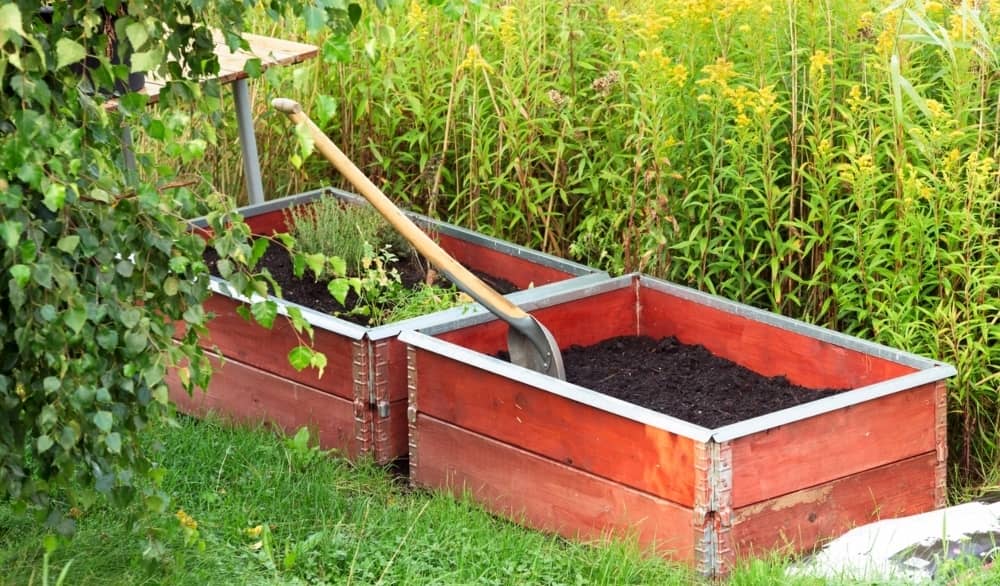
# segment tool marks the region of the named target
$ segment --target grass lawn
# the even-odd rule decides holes
[[[408,489],[380,467],[364,464],[356,466],[271,434],[270,430],[234,427],[212,420],[203,422],[181,417],[179,428],[158,430],[149,441],[163,444],[162,460],[168,470],[163,486],[173,501],[162,525],[168,532],[164,540],[174,555],[169,563],[144,563],[142,537],[132,531],[128,515],[101,505],[80,514],[76,539],[58,548],[49,563],[50,583],[69,562],[65,584],[697,584],[698,580],[685,568],[641,556],[627,544],[582,545],[527,530],[489,515],[470,502]],[[43,584],[43,533],[31,519],[18,518],[6,507],[0,507],[0,585]],[[782,560],[755,560],[736,570],[728,582],[734,585],[823,584],[818,580],[784,578]],[[999,583],[1000,573],[970,576],[963,584]],[[188,519],[189,531],[185,532],[178,517]]]

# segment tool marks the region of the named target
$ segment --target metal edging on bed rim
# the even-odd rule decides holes
[[[471,302],[459,306],[375,327],[368,330],[368,337],[372,340],[379,340],[398,335],[401,331],[412,330],[433,331],[439,327],[448,329],[475,325],[489,321],[494,316],[477,303]],[[594,273],[570,278],[570,279],[514,292],[504,295],[513,303],[523,308],[540,301],[544,302],[553,297],[581,290],[589,290],[596,284],[607,282],[608,278],[606,273]]]
[[[926,369],[936,366],[948,366],[943,363],[900,350],[797,320],[687,287],[643,275],[633,274],[638,276],[641,284],[658,291],[666,293],[732,314],[748,318],[757,322],[776,327],[814,339],[918,369]]]
[[[461,360],[464,364],[526,384],[575,402],[701,442],[710,441],[712,433],[710,429],[600,393],[596,391],[536,372],[430,336],[417,331],[408,330],[400,333],[399,340],[407,344],[449,358]]]
[[[297,307],[303,318],[314,327],[360,341],[365,335],[367,328],[289,301],[268,295],[267,299],[275,301],[278,313],[284,316],[288,315],[287,307]],[[244,303],[252,303],[263,298],[256,295],[252,298],[248,298],[238,292],[230,286],[228,282],[218,277],[212,276],[209,286],[212,291],[216,293]]]

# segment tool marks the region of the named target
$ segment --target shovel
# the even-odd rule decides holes
[[[305,127],[313,139],[316,147],[324,156],[410,244],[461,290],[509,325],[508,334],[508,349],[512,363],[565,380],[565,370],[559,348],[552,334],[536,319],[498,293],[460,264],[405,216],[309,118],[298,103],[289,99],[279,98],[272,101],[272,106],[284,113],[294,122]]]

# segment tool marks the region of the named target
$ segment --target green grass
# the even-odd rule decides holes
[[[382,469],[368,464],[352,465],[339,458],[318,458],[263,429],[233,428],[215,421],[200,422],[182,418],[180,428],[155,433],[165,447],[161,460],[168,470],[163,486],[172,499],[165,526],[179,527],[173,513],[181,509],[197,522],[197,540],[204,541],[204,551],[199,553],[197,543],[185,547],[182,533],[176,532],[165,540],[176,560],[166,564],[144,564],[142,537],[132,532],[129,516],[100,506],[84,512],[78,520],[78,536],[56,550],[50,563],[52,575],[71,561],[67,584],[285,584],[289,583],[386,584],[510,584],[521,583],[568,584],[688,584],[691,578],[686,570],[652,559],[644,559],[625,543],[591,547],[532,532],[488,515],[469,502],[407,489]],[[25,584],[42,569],[44,532],[30,519],[16,518],[8,508],[0,507],[0,585]]]
[[[181,417],[179,428],[154,431],[148,444],[164,446],[159,459],[168,470],[163,484],[172,501],[158,527],[170,555],[167,562],[144,561],[144,541],[127,512],[101,505],[80,514],[76,538],[61,544],[48,561],[50,584],[68,563],[65,585],[201,584],[629,584],[684,585],[701,583],[687,568],[643,555],[628,541],[586,545],[527,530],[486,513],[471,501],[410,489],[385,470],[370,464],[352,464],[305,447],[305,436],[284,440],[264,428],[233,427],[215,420],[199,421]],[[45,531],[30,518],[16,517],[8,507],[0,505],[0,586],[42,583]],[[784,575],[789,558],[778,555],[744,562],[726,581],[733,586],[817,586],[830,583],[812,578],[791,578]],[[998,583],[1000,571],[971,570],[954,584],[982,585]],[[185,533],[175,513],[181,510],[198,524]]]

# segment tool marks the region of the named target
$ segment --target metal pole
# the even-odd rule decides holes
[[[241,78],[234,82],[233,88],[240,142],[242,151],[249,203],[254,204],[263,203],[264,199],[260,167],[249,97],[248,83],[246,78]]]

